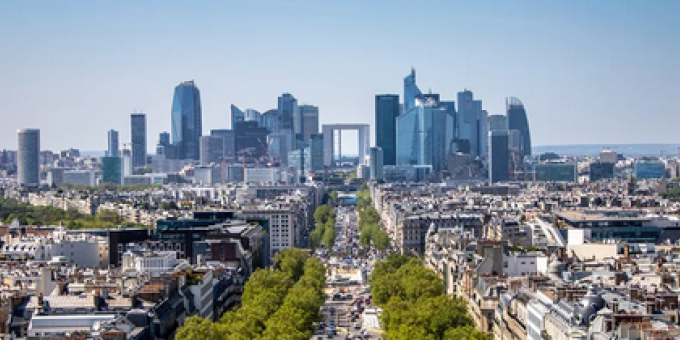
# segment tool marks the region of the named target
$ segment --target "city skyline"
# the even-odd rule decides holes
[[[428,18],[419,25],[407,25],[413,4],[393,1],[387,6],[354,2],[322,5],[304,1],[282,2],[260,1],[249,3],[214,3],[198,8],[169,2],[157,7],[152,4],[64,6],[47,2],[32,4],[3,2],[0,6],[0,37],[8,48],[0,57],[0,96],[5,124],[0,125],[0,148],[16,149],[15,131],[24,128],[40,128],[42,149],[107,150],[106,131],[119,130],[121,146],[130,142],[129,113],[141,111],[147,114],[148,131],[147,150],[153,151],[160,131],[170,131],[171,91],[178,82],[193,78],[201,87],[204,116],[203,136],[213,129],[230,129],[229,105],[245,103],[261,112],[277,107],[276,98],[287,92],[320,109],[319,123],[367,123],[373,126],[375,94],[389,93],[403,95],[400,81],[412,66],[416,68],[422,92],[442,93],[442,100],[455,100],[455,93],[469,88],[492,115],[505,112],[505,97],[517,96],[525,104],[534,145],[654,143],[676,143],[673,126],[680,122],[672,102],[680,74],[680,47],[673,34],[680,30],[678,2],[658,2],[652,7],[641,1],[619,6],[603,3],[540,4],[536,2],[477,4],[432,3],[427,8]],[[186,62],[187,50],[177,48],[177,41],[191,37],[193,62]],[[170,19],[182,14],[197,21],[194,26],[177,25]],[[72,121],[87,122],[87,128],[67,135]],[[264,24],[248,30],[236,29],[256,17]],[[310,19],[282,26],[280,17]],[[231,11],[243,12],[232,20],[221,20]],[[273,33],[292,38],[293,44],[274,38]],[[230,53],[234,46],[244,46],[248,53]],[[391,53],[406,42],[410,48],[400,53]],[[78,85],[76,90],[63,84],[65,78]],[[307,43],[307,54],[292,53]],[[355,150],[350,137],[345,150]],[[309,28],[316,24],[324,29],[317,32]],[[466,53],[456,52],[466,45]]]

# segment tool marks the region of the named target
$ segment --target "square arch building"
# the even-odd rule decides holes
[[[364,164],[369,153],[370,147],[370,129],[368,124],[326,124],[322,126],[324,150],[324,167],[332,168],[335,162],[334,146],[335,138],[335,132],[345,130],[356,130],[358,135],[358,143],[359,163]],[[341,134],[338,134],[339,143],[341,146]]]

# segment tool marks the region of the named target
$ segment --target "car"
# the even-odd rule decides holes
[[[362,330],[362,332],[361,333],[364,339],[367,338],[371,337],[370,336],[370,333],[366,330]]]
[[[354,325],[354,329],[361,329],[361,324],[359,322],[355,322]]]
[[[332,332],[328,332],[327,335],[328,338],[333,338],[334,336]]]

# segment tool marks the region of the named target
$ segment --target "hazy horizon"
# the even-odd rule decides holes
[[[202,92],[204,135],[211,129],[229,128],[230,104],[263,111],[276,106],[277,96],[290,91],[300,103],[320,106],[320,123],[374,123],[374,94],[402,93],[402,79],[415,66],[419,88],[441,94],[442,99],[456,100],[456,92],[469,88],[491,114],[504,113],[504,98],[515,95],[525,103],[534,145],[674,143],[679,118],[676,102],[680,80],[680,2],[604,1],[541,2],[537,1],[455,3],[441,0],[418,5],[408,1],[338,2],[256,0],[247,2],[238,1],[101,3],[82,1],[0,2],[0,41],[4,47],[0,57],[0,148],[15,149],[17,128],[40,128],[42,149],[105,150],[107,130],[119,130],[121,146],[130,138],[130,114],[139,111],[147,113],[149,151],[154,150],[159,131],[170,131],[170,111],[173,89],[180,82],[193,79]],[[343,137],[343,149],[355,150],[357,141]]]

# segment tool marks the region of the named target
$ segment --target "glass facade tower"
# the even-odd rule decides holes
[[[530,130],[526,113],[523,104],[518,98],[511,97],[506,100],[507,116],[507,124],[509,130],[518,130],[520,134],[520,143],[524,155],[531,155],[532,153]]]
[[[146,118],[145,114],[139,113],[131,115],[131,135],[132,157],[132,166],[135,167],[147,165],[147,140],[146,135],[147,131],[146,124]]]
[[[447,138],[446,127],[451,125],[446,121],[449,119],[446,109],[422,103],[416,102],[416,106],[412,108],[398,117],[396,125],[397,131],[397,165],[431,165],[435,171],[440,171],[444,169],[445,165],[447,146],[448,143]]]
[[[119,148],[119,135],[118,131],[114,130],[109,130],[108,133],[108,143],[107,156],[118,156]]]
[[[411,72],[408,76],[404,78],[404,94],[403,113],[408,111],[415,106],[415,100],[422,97],[422,93],[416,84],[416,76],[415,69],[411,68]]]
[[[383,164],[388,165],[396,165],[396,154],[397,150],[396,143],[396,122],[399,115],[399,96],[392,94],[386,94],[384,95],[376,95],[375,100],[375,121],[376,145],[382,149],[383,157]]]
[[[202,115],[200,95],[200,91],[193,81],[184,81],[175,88],[172,109],[172,142],[176,147],[179,158],[184,159],[191,159],[198,160],[200,156],[200,138],[202,134]]]
[[[486,131],[486,128],[480,129],[481,121],[484,117],[484,113],[482,109],[482,101],[478,100],[474,100],[474,94],[470,91],[466,90],[458,93],[458,103],[457,122],[456,126],[458,139],[469,141],[469,154],[473,156],[477,156],[487,153],[481,148],[487,143],[480,140],[486,138],[486,134],[480,135],[480,131]]]
[[[491,130],[488,134],[488,143],[489,149],[488,153],[489,157],[489,172],[489,181],[492,183],[507,181],[509,180],[509,156],[508,139],[509,135],[507,130]]]

